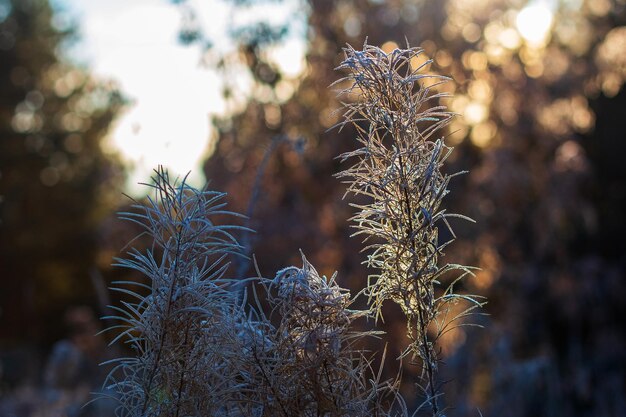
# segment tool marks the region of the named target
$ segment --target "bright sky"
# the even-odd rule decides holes
[[[114,0],[98,1],[64,0],[60,3],[69,5],[70,14],[79,17],[81,41],[74,52],[78,59],[87,63],[96,76],[115,79],[132,102],[125,114],[118,119],[110,135],[111,141],[129,163],[131,193],[135,191],[134,183],[148,181],[153,168],[160,164],[166,165],[176,174],[192,173],[190,178],[194,185],[201,186],[204,180],[199,164],[205,154],[210,136],[209,114],[222,110],[218,78],[206,69],[199,66],[200,50],[196,47],[185,47],[176,42],[180,21],[180,11],[165,0]]]
[[[130,168],[129,192],[134,193],[141,191],[135,184],[148,181],[153,169],[162,164],[168,167],[173,174],[184,175],[191,170],[190,182],[197,187],[205,184],[201,164],[206,155],[211,136],[210,115],[224,111],[219,78],[215,73],[200,65],[201,51],[199,46],[183,46],[177,40],[181,17],[179,9],[166,0],[56,0],[55,3],[66,7],[72,17],[77,18],[80,25],[81,41],[70,54],[87,64],[96,77],[115,79],[132,103],[113,128],[110,137],[114,147],[121,151]],[[227,22],[228,8],[219,0],[189,0],[198,14],[202,28],[215,38],[225,31],[223,25]]]

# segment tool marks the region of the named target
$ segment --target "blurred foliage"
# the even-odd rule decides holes
[[[47,0],[0,0],[0,277],[0,333],[4,344],[13,342],[48,343],[62,335],[62,313],[69,304],[94,302],[96,295],[88,272],[96,265],[99,222],[115,208],[123,179],[121,164],[103,150],[103,138],[111,122],[125,102],[115,85],[92,78],[87,71],[70,63],[60,55],[60,48],[73,39],[73,29],[55,15]]]
[[[223,55],[215,47],[207,49],[208,60],[223,70],[227,87],[226,95],[239,114],[215,120],[219,132],[214,153],[205,168],[212,187],[229,192],[234,211],[246,208],[259,167],[267,150],[277,149],[264,170],[261,197],[252,214],[252,225],[258,232],[251,244],[264,274],[294,262],[301,247],[326,275],[337,268],[352,281],[342,286],[361,287],[367,274],[360,264],[359,241],[348,240],[350,208],[341,200],[345,187],[331,176],[341,169],[334,157],[354,146],[352,130],[324,132],[338,121],[336,93],[326,88],[341,75],[332,72],[342,58],[341,47],[348,42],[359,47],[365,40],[388,51],[399,45],[421,46],[433,61],[430,72],[451,76],[454,80],[440,88],[455,95],[447,104],[461,115],[452,125],[446,142],[456,147],[452,170],[470,169],[469,174],[451,184],[454,192],[447,204],[453,212],[466,213],[478,221],[477,226],[455,225],[460,238],[445,256],[448,260],[482,267],[467,289],[488,295],[490,318],[484,332],[452,332],[443,353],[452,380],[447,389],[452,415],[467,415],[479,405],[484,415],[575,415],[614,416],[625,414],[626,341],[622,322],[626,292],[623,237],[626,190],[623,165],[626,100],[625,90],[626,4],[623,0],[570,0],[566,1],[480,0],[417,1],[413,0],[304,0],[297,2],[307,14],[305,71],[297,76],[283,74],[271,51],[294,35],[276,25],[272,32],[285,35],[266,38],[261,23],[250,22],[250,29],[232,34],[240,48]],[[250,94],[237,96],[235,71],[244,66],[253,82]],[[249,13],[256,3],[231,1],[237,12]],[[403,337],[393,321],[387,326],[393,337]],[[295,22],[284,21],[284,29]]]

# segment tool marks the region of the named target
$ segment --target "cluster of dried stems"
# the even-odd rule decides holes
[[[479,303],[472,297],[454,294],[452,285],[470,270],[458,265],[438,265],[438,259],[447,243],[438,240],[438,227],[444,226],[453,234],[446,218],[453,216],[439,208],[451,177],[439,171],[451,149],[431,137],[448,122],[451,116],[443,107],[426,108],[427,101],[442,96],[419,84],[425,76],[409,64],[421,51],[413,48],[387,53],[366,44],[361,52],[348,47],[340,68],[349,70],[347,94],[356,94],[358,99],[347,105],[345,124],[355,125],[361,148],[340,157],[357,161],[339,176],[347,179],[350,192],[367,196],[368,202],[354,206],[359,210],[353,219],[358,233],[366,236],[370,253],[367,264],[379,272],[369,278],[365,292],[371,301],[368,312],[349,309],[353,301],[349,291],[338,286],[335,277],[321,277],[302,254],[303,266],[284,268],[272,279],[261,278],[247,279],[250,289],[240,293],[242,279],[227,279],[228,257],[243,251],[231,232],[245,227],[217,224],[214,218],[237,215],[224,209],[223,193],[195,190],[183,181],[174,181],[159,167],[151,185],[153,193],[146,204],[135,204],[136,211],[121,216],[142,226],[155,244],[144,253],[133,249],[118,265],[136,270],[148,277],[147,283],[117,282],[117,289],[126,299],[116,308],[119,333],[113,341],[125,340],[135,355],[118,359],[107,381],[109,392],[119,400],[118,416],[140,417],[237,416],[367,416],[409,415],[408,407],[397,391],[397,381],[381,381],[381,373],[371,370],[372,357],[358,347],[360,339],[380,333],[355,330],[352,322],[361,316],[381,317],[381,305],[386,299],[398,303],[405,312],[410,343],[404,353],[420,359],[423,367],[421,386],[433,416],[443,413],[437,402],[440,391],[436,381],[437,339]],[[460,314],[448,318],[449,307],[460,300],[470,301],[470,306]],[[446,289],[439,288],[439,279],[453,271],[461,272]]]
[[[370,378],[369,361],[353,344],[368,333],[351,330],[352,321],[364,313],[348,309],[352,301],[349,292],[336,284],[335,278],[321,277],[303,257],[303,268],[290,267],[278,272],[274,279],[256,278],[259,290],[255,289],[249,303],[247,295],[242,302],[232,280],[226,278],[227,256],[242,251],[230,231],[241,227],[215,224],[214,216],[235,215],[224,210],[223,194],[210,191],[199,191],[181,183],[171,181],[166,171],[159,168],[153,180],[154,195],[147,204],[135,204],[136,212],[123,213],[123,218],[141,224],[154,243],[154,247],[144,253],[132,250],[128,258],[119,260],[118,265],[140,271],[149,279],[149,283],[117,282],[117,289],[130,299],[115,309],[121,330],[113,342],[125,338],[136,356],[119,359],[109,378],[108,387],[120,401],[118,415],[138,417],[227,416],[309,416],[342,415],[359,416],[384,415],[382,402],[393,393],[391,387]]]

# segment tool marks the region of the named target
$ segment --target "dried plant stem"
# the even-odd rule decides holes
[[[180,412],[182,408],[181,405],[181,401],[183,390],[184,385],[185,385],[187,369],[186,370],[187,364],[187,358],[185,357],[182,361],[182,367],[180,375],[179,384],[177,394],[177,403],[175,408],[176,412],[175,417],[179,417]],[[185,330],[185,334],[183,342],[183,345],[187,345],[189,341],[189,326]]]
[[[149,280],[149,284],[122,282],[123,286],[114,289],[132,297],[137,302],[121,302],[125,308],[114,308],[120,314],[114,318],[122,322],[126,329],[113,340],[128,336],[128,342],[137,352],[138,358],[122,358],[108,379],[122,401],[117,415],[137,417],[176,417],[190,414],[202,404],[206,405],[205,414],[212,415],[232,398],[232,385],[216,389],[232,370],[227,366],[233,347],[227,345],[237,321],[242,320],[242,312],[238,310],[236,297],[227,290],[228,282],[223,276],[226,266],[223,262],[226,254],[240,252],[240,247],[228,231],[238,227],[216,225],[211,220],[214,215],[232,214],[223,210],[222,194],[209,191],[200,191],[187,186],[184,180],[180,183],[172,182],[164,169],[158,169],[151,187],[156,192],[147,204],[135,204],[137,212],[122,213],[123,218],[141,225],[153,239],[154,247],[145,253],[130,251],[129,258],[117,260],[119,265],[142,272]],[[144,294],[129,289],[128,285],[136,285],[148,291]],[[118,380],[118,372],[125,377]]]
[[[439,360],[435,346],[450,324],[444,321],[450,306],[462,300],[471,303],[466,312],[480,305],[473,296],[454,294],[452,284],[439,295],[438,287],[446,274],[457,271],[463,276],[471,272],[469,268],[453,264],[439,265],[438,261],[445,247],[455,239],[447,219],[453,217],[468,218],[447,212],[439,207],[452,177],[441,172],[442,165],[452,150],[434,135],[449,123],[453,115],[443,106],[430,103],[447,95],[436,90],[447,78],[422,72],[429,61],[416,67],[412,64],[422,52],[420,48],[397,49],[388,53],[367,44],[360,51],[348,46],[345,50],[345,59],[337,69],[348,71],[348,75],[337,82],[349,85],[340,94],[350,98],[345,107],[344,119],[338,126],[352,125],[357,133],[358,149],[341,155],[342,161],[352,160],[354,165],[337,175],[346,179],[349,192],[366,197],[370,201],[362,204],[351,204],[358,210],[352,219],[357,235],[363,235],[369,253],[367,264],[378,272],[370,277],[366,291],[377,317],[382,317],[382,303],[388,300],[398,303],[405,315],[410,343],[402,355],[420,359],[422,364],[422,389],[433,416],[441,415],[438,403],[439,392],[436,375]],[[443,226],[453,238],[446,242],[439,242],[439,230]]]
[[[272,381],[268,376],[265,369],[263,363],[259,359],[256,349],[256,347],[252,347],[252,352],[254,360],[258,367],[260,371],[264,381],[267,384],[279,405],[282,413],[286,417],[290,416],[289,415],[283,404],[280,394],[276,389]]]

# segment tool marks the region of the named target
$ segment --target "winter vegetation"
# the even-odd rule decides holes
[[[626,11],[622,0],[544,2],[501,0],[255,0],[110,2],[0,0],[0,417],[102,417],[119,416],[321,415],[613,417],[626,415],[626,328],[623,324],[626,266],[623,250],[626,172],[623,168],[626,97],[623,46],[626,42]],[[136,102],[158,106],[174,128],[158,130],[177,146],[192,126],[170,109],[181,109],[181,84],[193,85],[198,98],[221,97],[224,113],[215,114],[204,108],[197,123],[211,132],[206,153],[188,150],[191,157],[204,159],[190,180],[158,168],[146,186],[127,188],[134,166],[112,147],[120,139],[153,136],[148,122],[158,117],[137,111]],[[97,32],[114,42],[114,58],[159,99],[146,101],[119,72],[104,80],[97,60],[88,65],[67,52]],[[157,64],[149,58],[156,55],[182,70],[186,63],[167,54],[173,43],[221,85],[215,89]],[[229,15],[216,26],[215,3]],[[167,166],[174,158],[170,152],[159,161]],[[139,60],[154,70],[140,71]]]
[[[106,384],[120,403],[117,415],[133,417],[226,416],[323,416],[444,415],[442,384],[437,380],[439,338],[453,327],[466,324],[465,319],[480,303],[475,296],[455,293],[453,285],[472,272],[470,268],[451,263],[441,264],[443,251],[455,238],[447,218],[463,216],[446,212],[441,204],[453,175],[443,173],[443,165],[452,149],[444,144],[440,129],[454,116],[438,101],[446,96],[433,88],[447,79],[422,73],[427,63],[413,69],[410,61],[423,52],[418,48],[396,49],[389,53],[367,43],[362,50],[345,47],[345,58],[337,69],[346,75],[336,83],[345,87],[339,94],[346,99],[344,119],[337,127],[353,127],[359,148],[339,156],[353,165],[336,175],[348,184],[347,192],[364,198],[352,205],[356,211],[352,219],[355,234],[366,242],[364,261],[373,273],[363,278],[365,289],[357,294],[368,298],[367,310],[350,309],[356,296],[338,285],[336,276],[320,276],[302,253],[302,264],[278,270],[273,278],[229,276],[229,259],[245,252],[234,235],[252,232],[237,224],[237,214],[227,211],[224,193],[193,189],[183,180],[173,180],[164,168],[156,169],[147,203],[134,205],[135,210],[121,214],[124,219],[141,225],[154,244],[144,252],[132,249],[116,264],[142,273],[147,282],[118,282],[115,290],[125,296],[113,317],[118,323],[107,330],[120,331],[113,340],[128,344],[134,356],[118,358]],[[423,404],[411,411],[397,389],[398,380],[381,380],[381,371],[372,368],[374,357],[385,353],[364,351],[361,338],[386,337],[378,330],[360,330],[354,323],[358,318],[382,319],[382,304],[388,300],[398,304],[404,313],[409,343],[399,360],[421,366],[421,376],[416,383]],[[451,238],[440,240],[441,227]],[[461,310],[450,307],[465,304]]]

